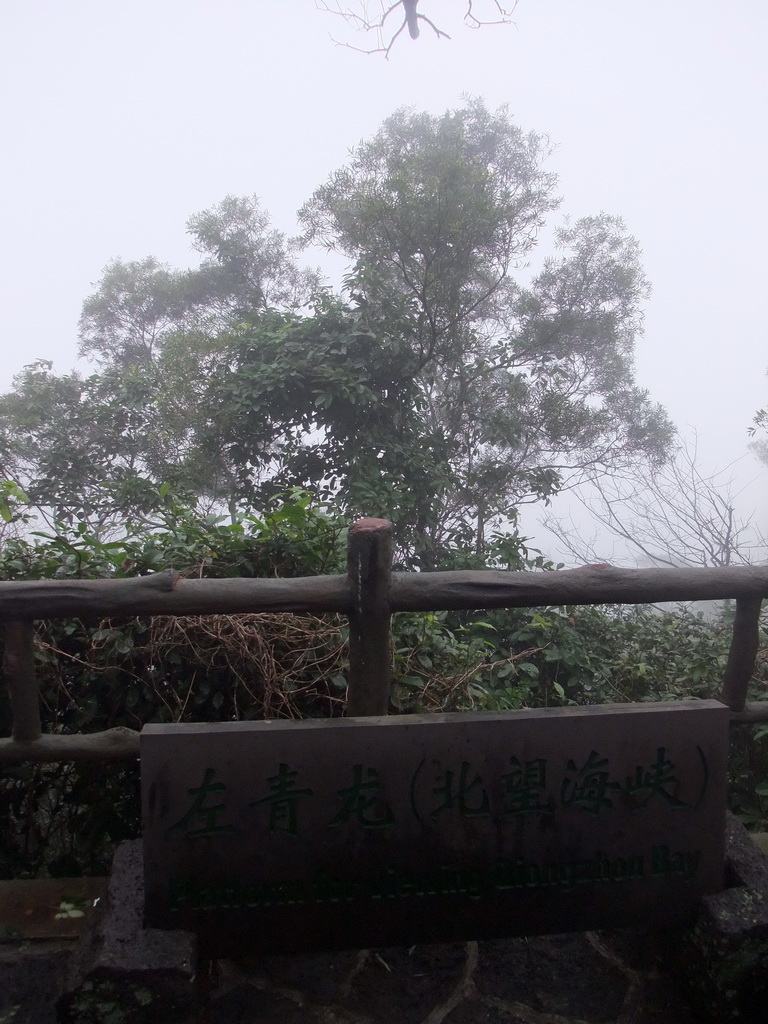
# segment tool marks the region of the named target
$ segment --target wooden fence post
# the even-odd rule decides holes
[[[347,716],[387,715],[391,681],[390,623],[391,613],[389,597],[392,553],[392,525],[388,520],[368,518],[353,523],[348,533],[347,567],[354,602],[349,613],[349,668],[347,710]]]
[[[762,604],[762,597],[751,597],[737,598],[731,643],[724,675],[722,691],[719,699],[735,712],[742,712],[745,707],[749,681],[754,671],[759,642],[759,620]]]
[[[22,743],[29,743],[38,740],[42,736],[39,701],[39,694],[34,665],[34,626],[32,620],[15,620],[5,622],[5,649],[3,659],[3,669],[9,691],[13,720],[13,740]]]

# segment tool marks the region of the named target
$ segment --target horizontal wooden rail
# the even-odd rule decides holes
[[[138,733],[121,727],[90,735],[40,735],[38,696],[34,672],[32,620],[52,618],[96,619],[143,616],[272,613],[341,613],[350,619],[347,712],[356,715],[387,714],[391,673],[390,618],[392,613],[428,611],[605,604],[630,604],[737,599],[731,647],[720,699],[732,710],[732,725],[768,722],[768,702],[745,704],[758,648],[761,601],[768,596],[768,566],[748,566],[716,568],[626,569],[603,565],[553,572],[490,570],[391,574],[391,524],[381,519],[363,519],[349,529],[347,575],[272,579],[187,579],[170,570],[143,577],[120,580],[48,580],[0,582],[0,622],[5,622],[5,673],[10,692],[14,722],[12,738],[0,739],[0,762],[129,759],[138,757]]]
[[[768,597],[768,567],[743,566],[706,569],[630,569],[589,566],[549,573],[539,572],[490,570],[391,574],[388,606],[391,612],[624,603],[630,604]],[[96,618],[125,616],[230,614],[260,612],[335,612],[347,614],[356,607],[356,591],[348,575],[269,579],[184,579],[171,570],[148,576],[123,580],[52,580],[0,582],[0,620],[67,617]]]
[[[148,615],[185,615],[230,614],[257,612],[345,612],[350,606],[350,586],[346,576],[337,576],[261,579],[185,579],[171,569],[148,576],[122,580],[47,580],[0,582],[0,619],[15,619],[25,615],[40,618],[95,618]]]
[[[743,711],[732,711],[730,721],[731,726],[759,724],[768,722],[768,701],[745,703]]]
[[[575,569],[552,572],[510,572],[491,570],[401,574],[392,574],[391,605],[393,611],[447,610],[622,603],[634,604],[725,599],[743,597],[768,597],[768,567],[743,567],[688,569],[626,569],[607,566],[586,566]]]
[[[37,762],[57,762],[136,759],[139,755],[139,732],[123,727],[115,727],[105,731],[88,734],[45,734],[33,742],[19,742],[12,739],[0,739],[0,763]]]

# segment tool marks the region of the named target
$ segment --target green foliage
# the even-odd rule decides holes
[[[102,977],[86,981],[73,993],[67,994],[64,998],[68,1018],[82,1024],[148,1024],[157,1020],[157,1008],[152,1006],[158,994],[144,985],[118,976],[114,978]],[[179,1010],[166,995],[163,1004],[163,1013],[175,1021],[179,1016]]]
[[[233,465],[221,432],[222,395],[215,390],[221,368],[228,365],[227,330],[246,317],[251,321],[275,301],[287,306],[304,301],[318,280],[315,272],[300,269],[295,262],[297,244],[269,227],[269,220],[254,197],[230,198],[190,219],[189,231],[203,260],[199,268],[176,272],[151,257],[131,263],[115,260],[108,264],[95,292],[85,300],[80,321],[80,352],[100,364],[99,373],[55,375],[47,361],[34,362],[15,378],[12,391],[0,398],[0,473],[24,487],[36,507],[57,520],[86,521],[93,530],[103,535],[125,519],[138,521],[161,507],[153,503],[159,485],[165,482],[198,506],[235,508],[238,477],[246,475],[245,467]]]
[[[187,226],[195,250],[203,257],[200,267],[176,272],[153,257],[127,263],[117,259],[106,265],[96,291],[84,301],[79,326],[81,353],[95,359],[105,367],[125,369],[152,365],[163,353],[169,340],[180,334],[200,334],[211,339],[242,317],[276,306],[283,308],[302,304],[317,285],[317,273],[297,267],[298,243],[270,227],[270,219],[255,196],[241,197],[228,196],[218,204],[189,218]]]
[[[522,134],[504,107],[494,113],[477,100],[438,117],[402,109],[386,120],[376,136],[355,148],[346,166],[333,173],[299,212],[309,238],[354,260],[347,282],[348,294],[380,336],[382,326],[404,342],[409,354],[402,368],[419,398],[413,400],[429,452],[437,450],[442,461],[440,501],[421,507],[416,517],[419,546],[433,551],[423,567],[431,568],[446,537],[474,522],[478,550],[482,550],[486,525],[501,523],[521,501],[549,497],[584,474],[643,458],[663,459],[672,433],[665,415],[633,381],[632,346],[643,325],[640,305],[648,290],[635,241],[618,218],[602,214],[560,228],[555,241],[560,254],[549,258],[527,287],[514,280],[513,273],[534,247],[538,231],[557,204],[554,176],[541,170],[550,146],[542,136]]]
[[[127,263],[116,258],[106,266],[97,291],[84,301],[80,321],[81,354],[92,357],[107,365],[127,368],[151,364],[167,335],[179,330],[190,313],[191,279],[189,274],[172,270],[151,256],[143,260]]]
[[[92,732],[120,725],[135,728],[152,721],[216,721],[269,716],[336,713],[343,700],[343,639],[337,618],[253,615],[86,622],[59,619],[39,624],[36,642],[36,668],[40,685],[44,731],[56,733]],[[329,574],[344,569],[343,522],[328,509],[314,505],[308,495],[296,492],[275,503],[260,516],[246,515],[229,524],[214,516],[203,519],[177,502],[164,488],[162,522],[155,528],[139,527],[120,541],[103,542],[83,524],[56,523],[55,532],[8,539],[0,554],[0,579],[120,578],[173,568],[190,575],[212,577]],[[60,876],[106,872],[115,843],[138,834],[138,768],[134,765],[73,764],[11,766],[0,770],[0,813],[7,824],[0,837],[0,875],[45,873]],[[7,736],[12,722],[6,694],[0,695],[0,725]]]
[[[18,484],[10,480],[0,480],[0,518],[5,525],[18,521],[28,522],[30,517],[25,508],[30,502],[29,496]]]
[[[4,827],[0,841],[0,877],[32,877],[42,873],[50,877],[70,877],[85,874],[107,874],[115,846],[140,834],[139,764],[84,763],[38,765],[30,764],[3,766],[0,770],[0,812],[3,816]]]
[[[402,108],[386,120],[376,135],[353,150],[348,165],[336,171],[299,212],[310,238],[355,260],[352,284],[369,304],[394,308],[402,329],[415,336],[421,361],[430,361],[437,345],[444,354],[458,332],[491,310],[494,295],[512,266],[530,252],[547,213],[558,205],[555,176],[540,169],[551,149],[546,137],[521,132],[504,108],[492,113],[477,99],[463,107],[436,117]]]
[[[390,519],[395,525],[402,551],[419,553],[419,523],[426,517],[433,521],[450,480],[444,438],[430,430],[422,415],[422,398],[412,370],[412,354],[402,339],[369,323],[363,315],[325,294],[319,298],[310,317],[272,313],[239,334],[231,369],[222,376],[220,391],[227,418],[225,434],[233,462],[249,468],[240,485],[250,500],[260,505],[278,490],[293,486],[310,489],[352,517],[373,515]]]
[[[7,454],[4,471],[25,482],[25,490],[34,506],[46,508],[59,521],[86,523],[94,531],[101,531],[118,521],[143,519],[158,507],[157,481],[167,478],[184,487],[183,435],[170,432],[157,399],[157,373],[152,367],[108,372],[83,378],[75,373],[59,376],[52,373],[51,364],[43,361],[29,365],[15,380],[14,390],[0,399],[0,445]]]
[[[301,243],[271,228],[269,215],[262,209],[256,196],[237,197],[229,195],[212,208],[192,216],[186,223],[193,247],[204,258],[201,267],[193,273],[193,296],[209,318],[217,314],[223,323],[231,322],[232,317],[251,316],[256,312],[273,308],[293,308],[301,306],[317,288],[319,279],[315,271],[300,268],[296,262]]]
[[[432,569],[460,542],[483,554],[488,532],[513,519],[520,502],[548,498],[583,477],[645,459],[655,463],[668,453],[671,429],[664,414],[633,381],[633,344],[642,328],[641,304],[648,292],[637,244],[619,218],[602,214],[560,226],[553,254],[523,281],[515,279],[558,201],[555,176],[542,168],[552,149],[545,136],[523,133],[504,108],[490,112],[480,100],[438,116],[398,110],[300,210],[306,238],[341,252],[350,260],[343,300],[319,289],[317,274],[297,265],[299,243],[274,230],[255,197],[230,197],[189,219],[188,230],[202,263],[191,270],[175,271],[151,257],[135,262],[112,261],[84,305],[80,325],[81,352],[100,363],[97,374],[55,376],[45,364],[30,365],[0,402],[2,473],[27,491],[38,508],[60,520],[85,521],[101,537],[116,527],[116,509],[135,522],[159,510],[152,498],[164,481],[201,511],[234,511],[245,500],[260,506],[277,492],[296,485],[332,500],[349,515],[383,515],[394,521],[402,563]]]
[[[508,678],[537,679],[537,704],[592,704],[610,702],[670,700],[685,696],[705,698],[717,696],[730,640],[730,629],[684,611],[666,614],[644,607],[595,608],[583,606],[563,609],[488,612],[486,617],[494,630],[494,656],[511,658],[524,650],[527,656],[513,663],[514,670],[503,673]],[[488,688],[489,700],[494,701],[494,686]]]
[[[120,725],[138,729],[145,722],[218,721],[272,717],[332,716],[343,712],[347,668],[346,625],[341,618],[267,614],[115,620],[55,620],[39,624],[35,651],[46,732],[91,732]],[[393,622],[393,667],[392,712],[484,710],[716,696],[719,690],[730,638],[728,616],[712,621],[685,611],[580,607],[395,615]],[[0,579],[126,578],[172,567],[189,575],[223,579],[234,576],[291,576],[344,572],[346,519],[299,490],[283,496],[258,515],[246,514],[231,523],[211,515],[203,519],[163,489],[162,524],[137,529],[121,540],[103,542],[83,525],[58,524],[53,532],[9,539],[0,554]],[[0,771],[0,813],[8,824],[0,838],[0,875],[104,873],[115,843],[139,833],[136,765],[79,764],[10,766]],[[736,733],[732,769],[732,805],[752,827],[765,827],[768,817],[768,726]],[[484,557],[458,546],[443,556],[441,568],[503,568],[551,571],[556,567],[516,534],[498,535]],[[749,699],[765,699],[768,692],[768,665],[762,653]],[[7,735],[11,722],[7,701],[0,697],[0,724]]]

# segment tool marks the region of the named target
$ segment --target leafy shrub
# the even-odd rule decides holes
[[[114,620],[56,620],[38,623],[36,650],[44,729],[50,732],[92,732],[120,725],[137,729],[147,722],[214,721],[276,717],[331,716],[343,712],[347,662],[345,619],[335,616],[250,614]],[[646,607],[583,607],[399,614],[393,618],[393,712],[484,710],[718,696],[732,626],[726,614],[711,621],[684,609],[669,612]],[[326,574],[344,572],[346,520],[298,491],[259,516],[245,516],[230,524],[211,516],[201,520],[168,497],[166,515],[149,530],[145,523],[120,540],[102,541],[82,526],[58,526],[54,533],[8,539],[0,555],[0,579],[129,577],[172,567],[186,574],[213,578]],[[138,770],[133,764],[14,765],[0,770],[0,813],[9,824],[0,838],[0,875],[104,873],[115,843],[138,834]],[[768,727],[734,730],[732,769],[732,805],[750,827],[761,828],[768,822]],[[497,567],[549,571],[555,568],[541,553],[527,549],[522,537],[499,537],[483,559],[460,548],[444,554],[441,568]],[[749,699],[768,697],[767,646],[764,642]],[[10,732],[10,709],[0,696],[0,726]]]

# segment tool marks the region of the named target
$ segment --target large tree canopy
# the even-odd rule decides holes
[[[672,430],[663,412],[633,380],[633,350],[648,289],[637,244],[619,218],[601,214],[564,224],[555,233],[555,250],[535,270],[529,267],[540,231],[558,205],[555,177],[543,168],[551,148],[546,137],[521,131],[504,108],[494,112],[477,99],[441,116],[399,110],[322,185],[299,211],[305,241],[327,246],[350,260],[342,294],[318,288],[317,276],[297,264],[298,243],[273,230],[256,200],[231,197],[188,221],[194,247],[203,257],[198,268],[177,272],[151,258],[134,263],[112,262],[84,306],[80,326],[82,352],[102,365],[95,376],[57,378],[41,366],[26,372],[0,403],[0,439],[5,463],[41,502],[80,514],[107,483],[140,502],[168,481],[210,503],[263,502],[277,490],[299,485],[335,500],[348,515],[385,515],[397,522],[402,552],[423,567],[435,566],[447,542],[458,539],[481,550],[489,529],[513,518],[519,503],[541,499],[582,480],[641,461],[659,462],[667,453]]]
[[[387,120],[375,137],[354,150],[347,165],[334,173],[299,212],[308,237],[354,260],[347,284],[349,295],[371,324],[383,325],[406,344],[401,371],[411,379],[425,435],[445,453],[438,511],[427,515],[434,545],[444,530],[472,521],[480,544],[487,520],[510,515],[519,502],[545,497],[569,483],[640,458],[660,459],[666,453],[672,430],[664,414],[633,381],[633,344],[642,327],[641,303],[648,293],[637,242],[627,234],[621,219],[602,214],[561,227],[556,236],[557,250],[534,275],[524,269],[547,215],[557,206],[555,177],[542,169],[550,148],[545,137],[521,133],[504,108],[492,113],[478,100],[438,117],[401,110]]]

